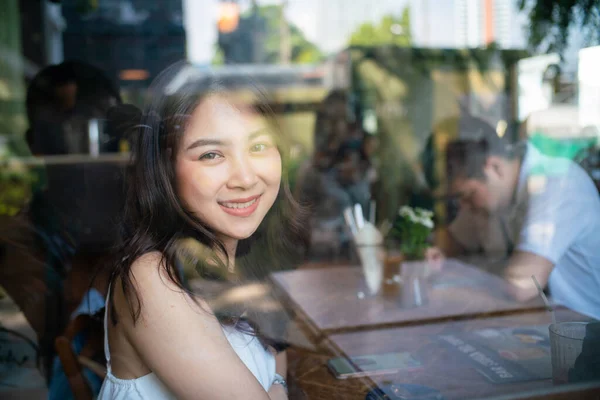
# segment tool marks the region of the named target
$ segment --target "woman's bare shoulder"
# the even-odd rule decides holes
[[[167,265],[162,253],[157,251],[144,254],[132,262],[129,272],[129,285],[123,286],[121,278],[115,281],[114,300],[119,315],[121,310],[135,311],[139,308],[139,317],[146,318],[158,311],[164,312],[165,305],[175,303],[181,305],[192,303],[189,296],[169,275],[168,268],[173,268]],[[177,277],[176,273],[172,270],[172,276]]]
[[[164,267],[164,257],[162,253],[158,251],[153,251],[144,254],[136,259],[132,263],[130,272],[132,276],[137,278],[148,277],[159,271],[159,267]]]
[[[167,261],[163,254],[157,251],[153,251],[145,254],[133,261],[129,272],[133,283],[142,294],[149,290],[153,291],[162,288],[179,289],[178,285],[170,278],[169,269],[174,277],[178,276],[172,265],[167,265]]]
[[[191,294],[183,288],[181,284],[177,282],[178,274],[172,265],[168,264],[162,253],[158,252],[151,252],[143,255],[137,259],[132,263],[130,272],[132,286],[138,295],[141,306],[141,315],[142,317],[159,310],[164,311],[167,307],[182,307],[186,309],[190,308],[197,313],[201,311],[203,312],[210,311],[210,308],[202,298]]]

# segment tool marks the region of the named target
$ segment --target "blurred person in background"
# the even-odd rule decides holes
[[[519,300],[526,301],[538,296],[537,290],[531,277],[535,276],[542,286],[547,285],[554,301],[576,311],[596,318],[600,317],[600,201],[595,185],[581,167],[568,159],[543,156],[532,144],[520,143],[512,145],[489,127],[468,138],[449,143],[446,154],[448,179],[450,191],[459,201],[459,214],[450,228],[450,239],[442,246],[446,255],[455,255],[477,249],[488,251],[492,248],[489,226],[484,228],[474,222],[474,218],[483,221],[497,220],[497,231],[491,234],[501,236],[508,263],[502,274],[511,285],[512,294]]]
[[[368,215],[369,202],[371,198],[371,185],[376,178],[376,173],[372,168],[372,164],[365,151],[364,142],[366,135],[362,135],[360,139],[351,139],[344,142],[339,148],[334,158],[331,174],[332,174],[332,180],[341,191],[340,196],[345,198],[343,208],[352,206],[359,203],[363,209],[364,215]]]
[[[72,394],[58,358],[54,356],[54,338],[63,331],[68,321],[80,314],[94,315],[104,305],[104,293],[101,284],[91,288],[93,257],[84,256],[80,250],[83,234],[89,227],[89,218],[101,218],[107,226],[100,232],[86,232],[88,236],[101,236],[95,239],[108,245],[117,237],[106,233],[111,229],[110,219],[115,215],[106,215],[103,207],[94,208],[94,216],[86,215],[90,208],[86,204],[89,199],[87,182],[93,179],[88,168],[75,162],[60,164],[47,160],[42,167],[37,168],[39,187],[34,191],[29,211],[38,247],[42,252],[45,280],[45,326],[41,337],[42,353],[50,375],[49,399],[69,399]],[[110,107],[122,102],[117,88],[100,69],[86,63],[75,61],[68,61],[44,68],[32,79],[27,90],[26,106],[29,125],[25,137],[33,155],[42,157],[53,156],[59,157],[76,154],[88,154],[90,149],[88,130],[91,119],[104,120]],[[105,152],[118,152],[120,138],[107,131],[100,131],[101,149]],[[106,183],[103,169],[94,174],[96,187],[118,199],[120,188]],[[97,376],[86,369],[84,373],[88,379],[94,392],[99,392],[101,381]],[[73,342],[76,353],[86,344],[86,336],[80,333]],[[99,277],[97,283],[107,278]]]
[[[311,260],[320,260],[337,261],[340,256],[349,254],[350,236],[346,229],[343,214],[344,209],[358,204],[362,206],[364,214],[368,215],[369,202],[371,198],[372,186],[377,180],[377,172],[373,160],[378,144],[377,136],[366,134],[357,123],[349,123],[347,112],[347,93],[340,90],[333,90],[323,101],[317,114],[314,132],[315,153],[299,171],[295,194],[302,204],[306,204],[311,211],[311,245],[307,257]]]
[[[116,84],[112,83],[103,71],[87,63],[75,61],[67,61],[60,64],[46,67],[36,75],[28,86],[26,103],[29,128],[26,134],[27,141],[34,155],[85,154],[89,152],[88,131],[89,121],[93,119],[105,119],[109,108],[122,102]],[[104,152],[119,152],[119,138],[108,132],[103,144]]]
[[[314,143],[315,151],[326,152],[333,156],[341,144],[349,138],[347,111],[348,96],[346,92],[342,90],[333,90],[322,101],[317,112],[314,131]]]
[[[306,256],[308,260],[313,261],[321,259],[336,260],[340,255],[348,239],[345,232],[342,210],[348,205],[347,195],[340,188],[332,174],[336,154],[348,135],[347,110],[347,92],[340,90],[333,90],[322,101],[317,112],[313,133],[314,137],[314,154],[299,168],[296,180],[295,197],[310,209],[310,244]]]
[[[302,211],[291,195],[285,174],[288,166],[288,141],[276,124],[264,94],[249,79],[246,86],[254,94],[250,102],[233,97],[226,83],[209,75],[177,88],[170,87],[173,79],[186,64],[181,63],[171,67],[161,74],[151,86],[144,112],[131,120],[130,129],[135,136],[132,148],[132,167],[127,176],[127,193],[121,243],[113,264],[107,265],[111,275],[105,318],[105,343],[108,371],[99,399],[151,398],[156,399],[238,398],[257,399],[285,399],[286,359],[246,316],[243,308],[221,310],[212,308],[211,296],[205,292],[191,292],[183,283],[177,269],[179,263],[192,264],[204,282],[218,277],[237,282],[249,276],[263,276],[272,269],[295,262],[298,245],[305,242]]]
[[[45,68],[34,77],[27,90],[27,112],[29,123],[26,138],[32,153],[39,156],[51,156],[73,154],[85,154],[89,153],[88,132],[89,121],[93,119],[105,119],[109,108],[122,102],[115,84],[109,80],[103,72],[92,65],[75,61],[70,61],[57,65],[52,65]],[[44,185],[35,193],[31,206],[32,219],[43,248],[48,249],[47,262],[62,274],[67,270],[70,258],[77,249],[80,223],[75,211],[82,206],[85,187],[75,187],[76,183],[86,182],[85,171],[73,163],[67,167],[69,174],[64,173],[65,168],[53,172],[52,162],[39,172]],[[119,138],[106,132],[106,151],[113,152],[118,151]]]
[[[444,199],[447,210],[447,218],[450,222],[446,230],[438,231],[440,242],[451,253],[475,264],[479,267],[497,275],[502,275],[507,266],[512,250],[510,243],[511,239],[504,233],[502,214],[483,212],[476,208],[462,206],[460,198],[452,195]],[[481,119],[466,115],[454,121],[458,124],[459,136],[467,140],[478,140],[482,138],[491,138],[496,141],[498,137],[496,132],[490,124]],[[446,162],[446,167],[449,168],[449,152],[455,142],[449,141],[450,145],[444,146]],[[504,139],[499,146],[510,145]]]
[[[86,63],[75,61],[68,61],[60,64],[46,67],[36,75],[28,86],[26,103],[29,128],[26,133],[26,138],[32,153],[39,156],[52,156],[89,153],[88,128],[90,120],[99,119],[106,119],[109,108],[122,102],[117,88],[100,69]],[[85,224],[81,210],[85,205],[89,170],[73,162],[61,167],[49,161],[39,172],[42,186],[34,195],[30,207],[31,217],[42,248],[46,250],[46,263],[60,274],[64,274],[69,270],[73,255],[77,252],[81,234]],[[103,150],[109,152],[117,152],[120,139],[112,132],[104,131]],[[74,299],[70,309],[73,310],[82,297],[83,291]],[[97,186],[105,182],[96,182]]]

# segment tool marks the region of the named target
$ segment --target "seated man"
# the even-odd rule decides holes
[[[436,232],[437,245],[442,248],[447,255],[461,259],[495,275],[502,275],[507,267],[513,249],[511,244],[512,240],[506,236],[503,226],[503,221],[499,216],[474,210],[469,207],[459,207],[457,215],[446,228]]]
[[[555,302],[595,318],[600,318],[600,199],[592,180],[578,165],[569,160],[544,156],[532,146],[523,144],[511,146],[491,129],[481,130],[479,139],[459,140],[449,144],[447,152],[448,175],[451,193],[460,199],[460,213],[468,213],[476,217],[470,225],[458,219],[456,224],[462,224],[462,229],[450,228],[450,238],[442,248],[448,255],[452,250],[465,250],[466,241],[452,237],[453,233],[466,232],[483,247],[504,248],[509,258],[503,275],[511,285],[513,294],[518,300],[526,301],[538,295],[532,278],[533,274],[542,286],[548,286]],[[483,232],[479,231],[477,220],[498,223]],[[502,238],[501,243],[495,246],[490,239],[490,235]],[[465,214],[456,218],[469,218]]]

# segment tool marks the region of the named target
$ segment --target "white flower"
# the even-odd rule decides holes
[[[405,217],[409,217],[412,215],[414,215],[412,208],[407,206],[402,206],[399,211],[399,215]]]
[[[434,214],[433,212],[425,209],[419,208],[412,208],[408,206],[402,206],[399,210],[399,215],[409,220],[410,222],[424,226],[430,229],[433,229],[434,225],[432,218]]]
[[[420,222],[422,225],[430,229],[433,229],[434,225],[432,220],[430,219],[421,219]]]
[[[418,215],[424,218],[432,218],[433,216],[433,212],[422,208],[417,207],[415,210]]]

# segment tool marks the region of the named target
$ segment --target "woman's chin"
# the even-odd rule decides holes
[[[245,229],[233,230],[229,232],[224,233],[224,236],[228,237],[230,239],[236,240],[238,241],[245,240],[252,236],[255,232],[257,228],[252,228],[254,229]]]

